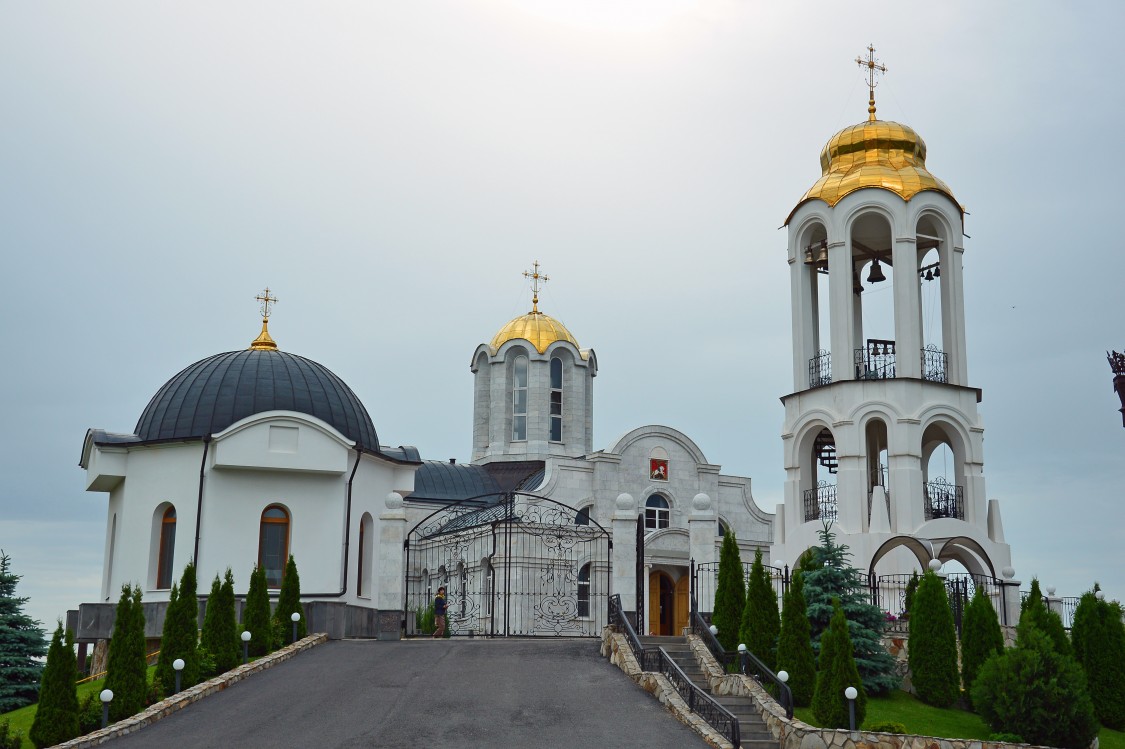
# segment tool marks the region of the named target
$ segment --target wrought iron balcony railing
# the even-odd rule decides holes
[[[835,521],[837,517],[837,509],[836,484],[831,484],[825,481],[820,481],[815,488],[804,491],[804,516],[805,522],[820,519]]]
[[[895,340],[868,339],[865,348],[854,350],[855,379],[890,379],[896,377],[895,364]]]
[[[922,379],[943,383],[948,382],[947,375],[948,356],[931,343],[921,350],[921,365]]]
[[[815,388],[832,383],[831,362],[830,352],[821,349],[816,356],[809,360],[809,388]]]
[[[924,511],[926,520],[941,518],[952,518],[964,520],[964,494],[962,486],[952,484],[939,477],[924,484]]]

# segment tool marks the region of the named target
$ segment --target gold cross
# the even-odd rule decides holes
[[[861,57],[857,57],[855,61],[861,68],[867,68],[867,72],[869,92],[869,121],[876,121],[875,110],[874,88],[878,85],[875,80],[876,73],[885,74],[887,69],[885,65],[881,64],[874,56],[874,46],[869,44],[867,60]]]
[[[268,319],[270,315],[270,305],[278,302],[278,298],[270,295],[270,290],[267,286],[264,291],[254,298],[261,303],[260,309],[264,320]]]
[[[539,265],[538,261],[534,261],[533,267],[533,271],[524,271],[523,275],[527,278],[531,279],[532,283],[533,299],[533,308],[532,313],[538,313],[537,304],[541,281],[544,284],[550,280],[548,276],[539,273]]]

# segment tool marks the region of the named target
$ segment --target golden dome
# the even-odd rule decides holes
[[[820,199],[833,206],[851,192],[868,187],[886,189],[907,200],[922,191],[931,190],[942,193],[957,202],[948,186],[928,172],[925,165],[926,146],[922,138],[910,127],[890,121],[872,120],[841,130],[831,138],[821,152],[822,177],[807,191],[785,220],[787,225],[798,207],[813,199]]]
[[[540,354],[544,353],[551,344],[557,341],[566,341],[579,348],[576,340],[563,323],[533,308],[531,312],[515,318],[503,326],[492,339],[489,345],[493,353],[510,340],[521,339],[528,341]]]

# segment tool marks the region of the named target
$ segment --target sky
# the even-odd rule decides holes
[[[108,496],[85,491],[79,451],[87,428],[128,432],[162,383],[194,360],[247,346],[260,330],[256,294],[267,284],[279,298],[269,329],[281,348],[321,362],[342,377],[366,404],[384,445],[416,444],[428,459],[471,457],[472,351],[530,305],[523,271],[537,260],[550,278],[539,304],[597,354],[594,449],[643,424],[665,424],[687,433],[724,473],[751,476],[755,502],[771,513],[782,498],[781,396],[793,392],[785,217],[820,174],[818,153],[833,132],[866,119],[867,89],[855,60],[871,43],[889,70],[876,91],[879,117],[912,125],[929,145],[927,164],[966,208],[964,268],[970,384],[982,389],[987,497],[999,499],[1017,576],[1076,596],[1099,580],[1112,598],[1125,598],[1125,435],[1104,352],[1125,347],[1121,310],[1125,255],[1113,221],[1124,199],[1125,152],[1117,144],[1125,111],[1118,33],[1125,25],[1125,3],[949,2],[896,6],[894,13],[838,3],[762,3],[739,0],[483,0],[476,2],[13,2],[0,3],[0,440],[0,546],[10,557],[30,614],[46,624],[99,594]]]

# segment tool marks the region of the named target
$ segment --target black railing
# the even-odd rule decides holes
[[[805,522],[820,519],[835,521],[837,517],[836,485],[821,480],[815,489],[804,490],[804,516]]]
[[[1061,605],[1061,618],[1065,629],[1070,630],[1073,624],[1074,616],[1078,605],[1080,601],[1080,597],[1063,597],[1058,599]]]
[[[939,477],[924,484],[924,512],[926,520],[941,518],[952,518],[964,520],[964,492],[962,486],[952,484]]]
[[[729,663],[733,663],[735,654],[726,652],[698,610],[697,602],[693,598],[691,606],[691,626],[693,633],[699,636],[720,665],[726,670]]]
[[[809,385],[810,389],[826,385],[832,383],[831,360],[830,352],[821,349],[818,354],[809,360]]]
[[[739,652],[741,673],[753,678],[764,687],[770,686],[764,683],[763,679],[769,680],[777,692],[778,701],[785,711],[787,718],[793,719],[793,698],[791,690],[775,673],[764,664],[750,650],[744,650]]]
[[[1005,587],[1000,579],[987,575],[968,573],[951,573],[944,576],[948,599],[954,618],[955,627],[960,634],[962,615],[978,589],[982,589],[992,605],[1001,624],[1007,625],[1006,594]],[[879,575],[871,589],[872,596],[871,603],[889,614],[896,619],[908,614],[905,600],[907,587],[914,575],[910,574]]]
[[[921,371],[922,379],[942,383],[947,383],[947,370],[948,358],[946,354],[931,343],[921,350]]]
[[[693,683],[667,653],[663,648],[658,648],[655,653],[657,657],[657,671],[667,678],[680,696],[687,704],[689,709],[703,719],[713,728],[727,737],[735,749],[740,748],[740,727],[738,718],[719,703],[709,694]]]
[[[642,671],[650,670],[646,667],[646,651],[642,644],[636,631],[633,627],[629,617],[622,611],[620,593],[609,596],[609,624],[618,626],[625,634],[636,659]]]
[[[854,350],[855,379],[890,379],[896,377],[895,362],[895,340],[868,339],[866,348]]]

